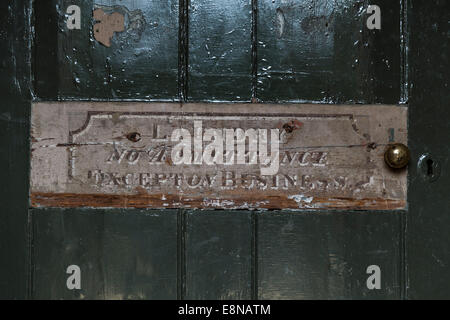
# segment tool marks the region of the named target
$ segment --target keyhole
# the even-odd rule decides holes
[[[440,176],[441,172],[441,167],[439,162],[435,158],[428,154],[424,154],[419,158],[418,167],[420,174],[426,181],[433,182],[437,180]]]
[[[427,163],[427,175],[431,177],[433,176],[433,165],[434,163],[432,159],[428,159],[426,163]]]

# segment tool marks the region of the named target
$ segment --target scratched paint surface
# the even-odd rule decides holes
[[[255,113],[255,107],[250,105],[167,104],[111,103],[37,103],[32,106],[32,151],[31,200],[33,206],[69,206],[185,208],[271,208],[312,209],[335,208],[396,209],[405,208],[406,192],[406,171],[392,172],[383,162],[384,149],[394,134],[396,142],[406,143],[406,108],[397,106],[358,107],[354,106],[286,105],[258,105],[259,112]],[[261,170],[268,164],[259,162],[250,163],[251,145],[258,141],[245,140],[245,152],[249,158],[243,163],[236,162],[238,146],[232,149],[223,148],[224,164],[195,162],[194,130],[204,137],[207,129],[278,130],[279,153],[277,170],[267,174]],[[172,133],[182,127],[193,136],[191,145],[193,164],[175,164],[171,151],[179,143],[172,140]],[[209,145],[205,138],[200,144],[203,157]],[[272,156],[272,140],[268,139],[267,153]],[[262,154],[263,150],[258,149],[252,155]]]
[[[116,1],[102,0],[80,0],[75,3],[69,0],[52,0],[45,4],[38,5],[50,18],[40,20],[38,26],[42,36],[38,39],[43,45],[37,47],[36,66],[36,93],[39,97],[52,100],[56,97],[67,99],[143,99],[176,100],[177,93],[178,63],[178,0],[155,1],[137,0]],[[68,30],[65,19],[67,6],[77,4],[81,11],[81,26],[79,30]]]
[[[308,101],[340,103],[375,103],[394,104],[400,102],[400,27],[400,1],[384,0],[337,0],[333,1],[323,0],[259,0],[258,5],[258,98],[262,101]],[[367,14],[365,9],[370,4],[376,4],[383,8],[382,30],[367,30],[366,25]]]
[[[204,0],[190,0],[189,23],[189,99],[194,100],[247,101],[251,100],[252,72],[251,11],[251,0],[230,0],[226,1]]]

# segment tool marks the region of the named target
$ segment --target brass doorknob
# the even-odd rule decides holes
[[[403,144],[399,143],[393,143],[395,144],[390,144],[386,149],[384,156],[385,161],[388,166],[395,169],[399,169],[405,167],[408,163],[410,159],[410,153],[408,147]]]

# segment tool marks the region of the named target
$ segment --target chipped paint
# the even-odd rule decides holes
[[[293,199],[299,206],[300,207],[304,207],[311,203],[314,199],[312,196],[308,197],[304,195],[300,194],[298,195],[292,195],[288,196],[288,199]]]

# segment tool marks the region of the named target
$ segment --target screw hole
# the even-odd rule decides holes
[[[141,136],[140,134],[136,132],[131,132],[133,133],[130,133],[126,135],[127,139],[133,142],[137,142],[141,140]]]

